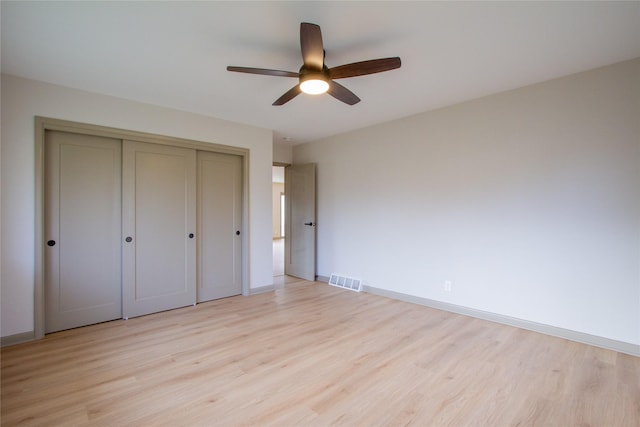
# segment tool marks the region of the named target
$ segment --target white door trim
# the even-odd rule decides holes
[[[45,177],[44,170],[45,156],[44,158],[45,132],[50,130],[98,136],[102,136],[125,140],[125,139],[194,149],[199,150],[238,155],[242,157],[243,163],[242,252],[242,295],[249,295],[249,239],[251,231],[249,227],[249,164],[250,150],[216,143],[210,143],[121,129],[36,116],[35,121],[35,204],[34,257],[34,340],[44,337],[45,329],[44,272],[44,183]]]

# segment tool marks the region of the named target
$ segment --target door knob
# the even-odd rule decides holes
[[[314,226],[314,223],[312,222],[307,222],[309,223],[304,223],[305,226]]]
[[[236,235],[240,235],[241,234],[239,230],[238,229],[235,233]]]
[[[132,242],[132,237],[129,236],[125,238],[125,241],[128,243]]]
[[[47,243],[47,245],[51,247],[55,245],[56,244],[55,240],[49,240]]]
[[[194,239],[194,234],[192,233],[190,233],[188,237],[192,239],[193,237]]]

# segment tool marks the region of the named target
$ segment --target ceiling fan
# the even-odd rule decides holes
[[[392,70],[401,67],[401,61],[399,57],[383,58],[352,63],[330,68],[328,68],[324,62],[325,53],[323,45],[321,30],[318,25],[302,22],[300,28],[300,41],[303,64],[298,73],[294,72],[268,69],[231,66],[226,67],[228,71],[284,77],[294,77],[299,79],[299,83],[281,96],[271,105],[278,106],[283,105],[302,92],[309,94],[319,94],[327,92],[335,98],[349,105],[353,105],[361,101],[352,91],[333,80],[372,74]]]

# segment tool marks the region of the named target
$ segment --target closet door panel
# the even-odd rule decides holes
[[[123,289],[124,317],[131,317],[190,305],[196,303],[196,238],[195,234],[196,216],[196,150],[140,142],[124,141],[123,164]]]
[[[42,243],[45,247],[45,333],[121,318],[121,313],[121,141],[116,139],[47,130],[45,137],[45,239]]]
[[[207,152],[198,152],[198,221],[199,247],[198,261],[198,302],[242,294],[241,266],[242,218],[242,160],[240,156]]]

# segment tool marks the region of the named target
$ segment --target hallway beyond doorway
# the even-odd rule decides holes
[[[284,238],[274,238],[273,241],[273,277],[284,276]]]

